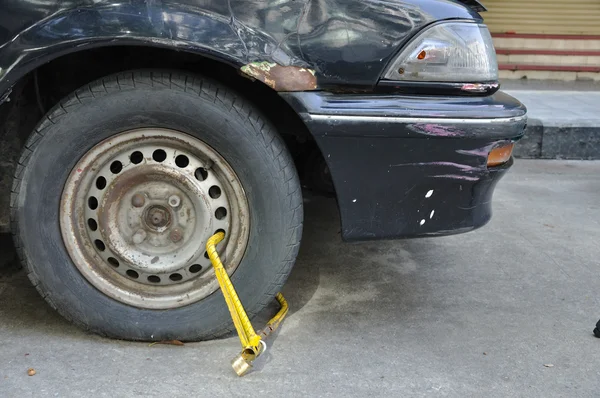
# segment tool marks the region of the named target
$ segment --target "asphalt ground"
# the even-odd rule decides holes
[[[311,196],[305,199],[307,218],[300,257],[283,292],[291,306],[290,314],[269,344],[269,349],[251,374],[239,379],[230,368],[230,360],[240,350],[236,336],[178,347],[108,340],[78,330],[49,308],[17,267],[7,238],[0,249],[0,311],[0,397],[135,397],[269,396],[336,397],[477,396],[498,397],[600,397],[600,341],[591,332],[600,317],[600,162],[520,160],[498,186],[494,200],[494,218],[485,228],[463,235],[441,238],[347,244],[341,241],[335,200]],[[275,304],[255,322],[260,324],[277,310]],[[37,370],[35,376],[26,375],[29,368]]]

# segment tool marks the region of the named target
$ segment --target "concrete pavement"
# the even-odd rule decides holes
[[[478,231],[454,237],[353,244],[341,243],[335,202],[331,199],[309,198],[306,204],[307,219],[301,255],[284,292],[292,311],[271,343],[265,363],[258,365],[259,371],[238,380],[228,363],[240,348],[235,337],[177,347],[113,341],[85,333],[67,323],[43,302],[21,271],[3,269],[0,278],[0,397],[61,397],[270,396],[349,397],[382,396],[597,397],[600,392],[600,341],[591,334],[600,314],[600,194],[600,162],[520,160],[496,190],[493,222]],[[7,262],[11,253],[4,247],[0,254]],[[33,378],[26,375],[30,366],[38,372]]]
[[[509,83],[503,83],[502,89],[519,100],[527,106],[529,120],[524,139],[519,143],[515,150],[515,155],[522,158],[571,159],[600,159],[600,85],[591,83],[586,86],[576,82],[565,83],[553,82],[544,85],[513,81]]]

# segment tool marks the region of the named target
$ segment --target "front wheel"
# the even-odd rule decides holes
[[[205,78],[179,73],[141,71],[117,74],[86,86],[66,98],[47,115],[29,139],[16,172],[13,205],[15,241],[30,278],[48,302],[65,317],[91,331],[116,338],[136,340],[197,340],[219,335],[231,329],[231,321],[205,249],[206,240],[217,231],[224,231],[227,239],[217,247],[239,295],[251,316],[260,311],[282,287],[296,258],[302,230],[302,203],[298,178],[290,156],[276,132],[249,103],[226,88]]]

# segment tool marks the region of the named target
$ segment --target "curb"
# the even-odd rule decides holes
[[[542,120],[534,118],[529,118],[524,138],[517,143],[514,150],[514,156],[518,158],[541,159],[560,159],[583,160],[593,160],[600,159],[600,126],[579,126],[559,125],[545,126]]]

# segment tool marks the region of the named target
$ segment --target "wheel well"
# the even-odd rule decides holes
[[[183,70],[203,75],[212,78],[233,89],[253,102],[278,127],[285,121],[285,128],[280,128],[279,131],[305,141],[311,137],[302,121],[286,102],[275,91],[258,81],[253,81],[241,75],[238,69],[228,64],[197,54],[161,48],[137,46],[118,46],[116,47],[105,47],[68,54],[43,65],[31,74],[34,86],[36,82],[36,76],[41,99],[41,104],[46,112],[68,94],[87,83],[110,74],[135,69],[164,69]]]
[[[120,71],[153,68],[183,70],[203,75],[212,78],[233,89],[250,100],[276,127],[283,137],[293,157],[304,185],[312,185],[303,178],[304,170],[309,159],[322,155],[303,122],[293,109],[273,90],[261,82],[252,80],[241,75],[240,71],[231,65],[197,54],[161,48],[137,46],[115,46],[84,50],[59,57],[39,67],[24,77],[13,89],[9,104],[0,106],[0,140],[1,144],[0,189],[0,230],[6,229],[3,213],[7,207],[3,202],[8,200],[12,178],[17,158],[25,141],[39,120],[55,105],[63,98],[81,86],[97,79]]]

